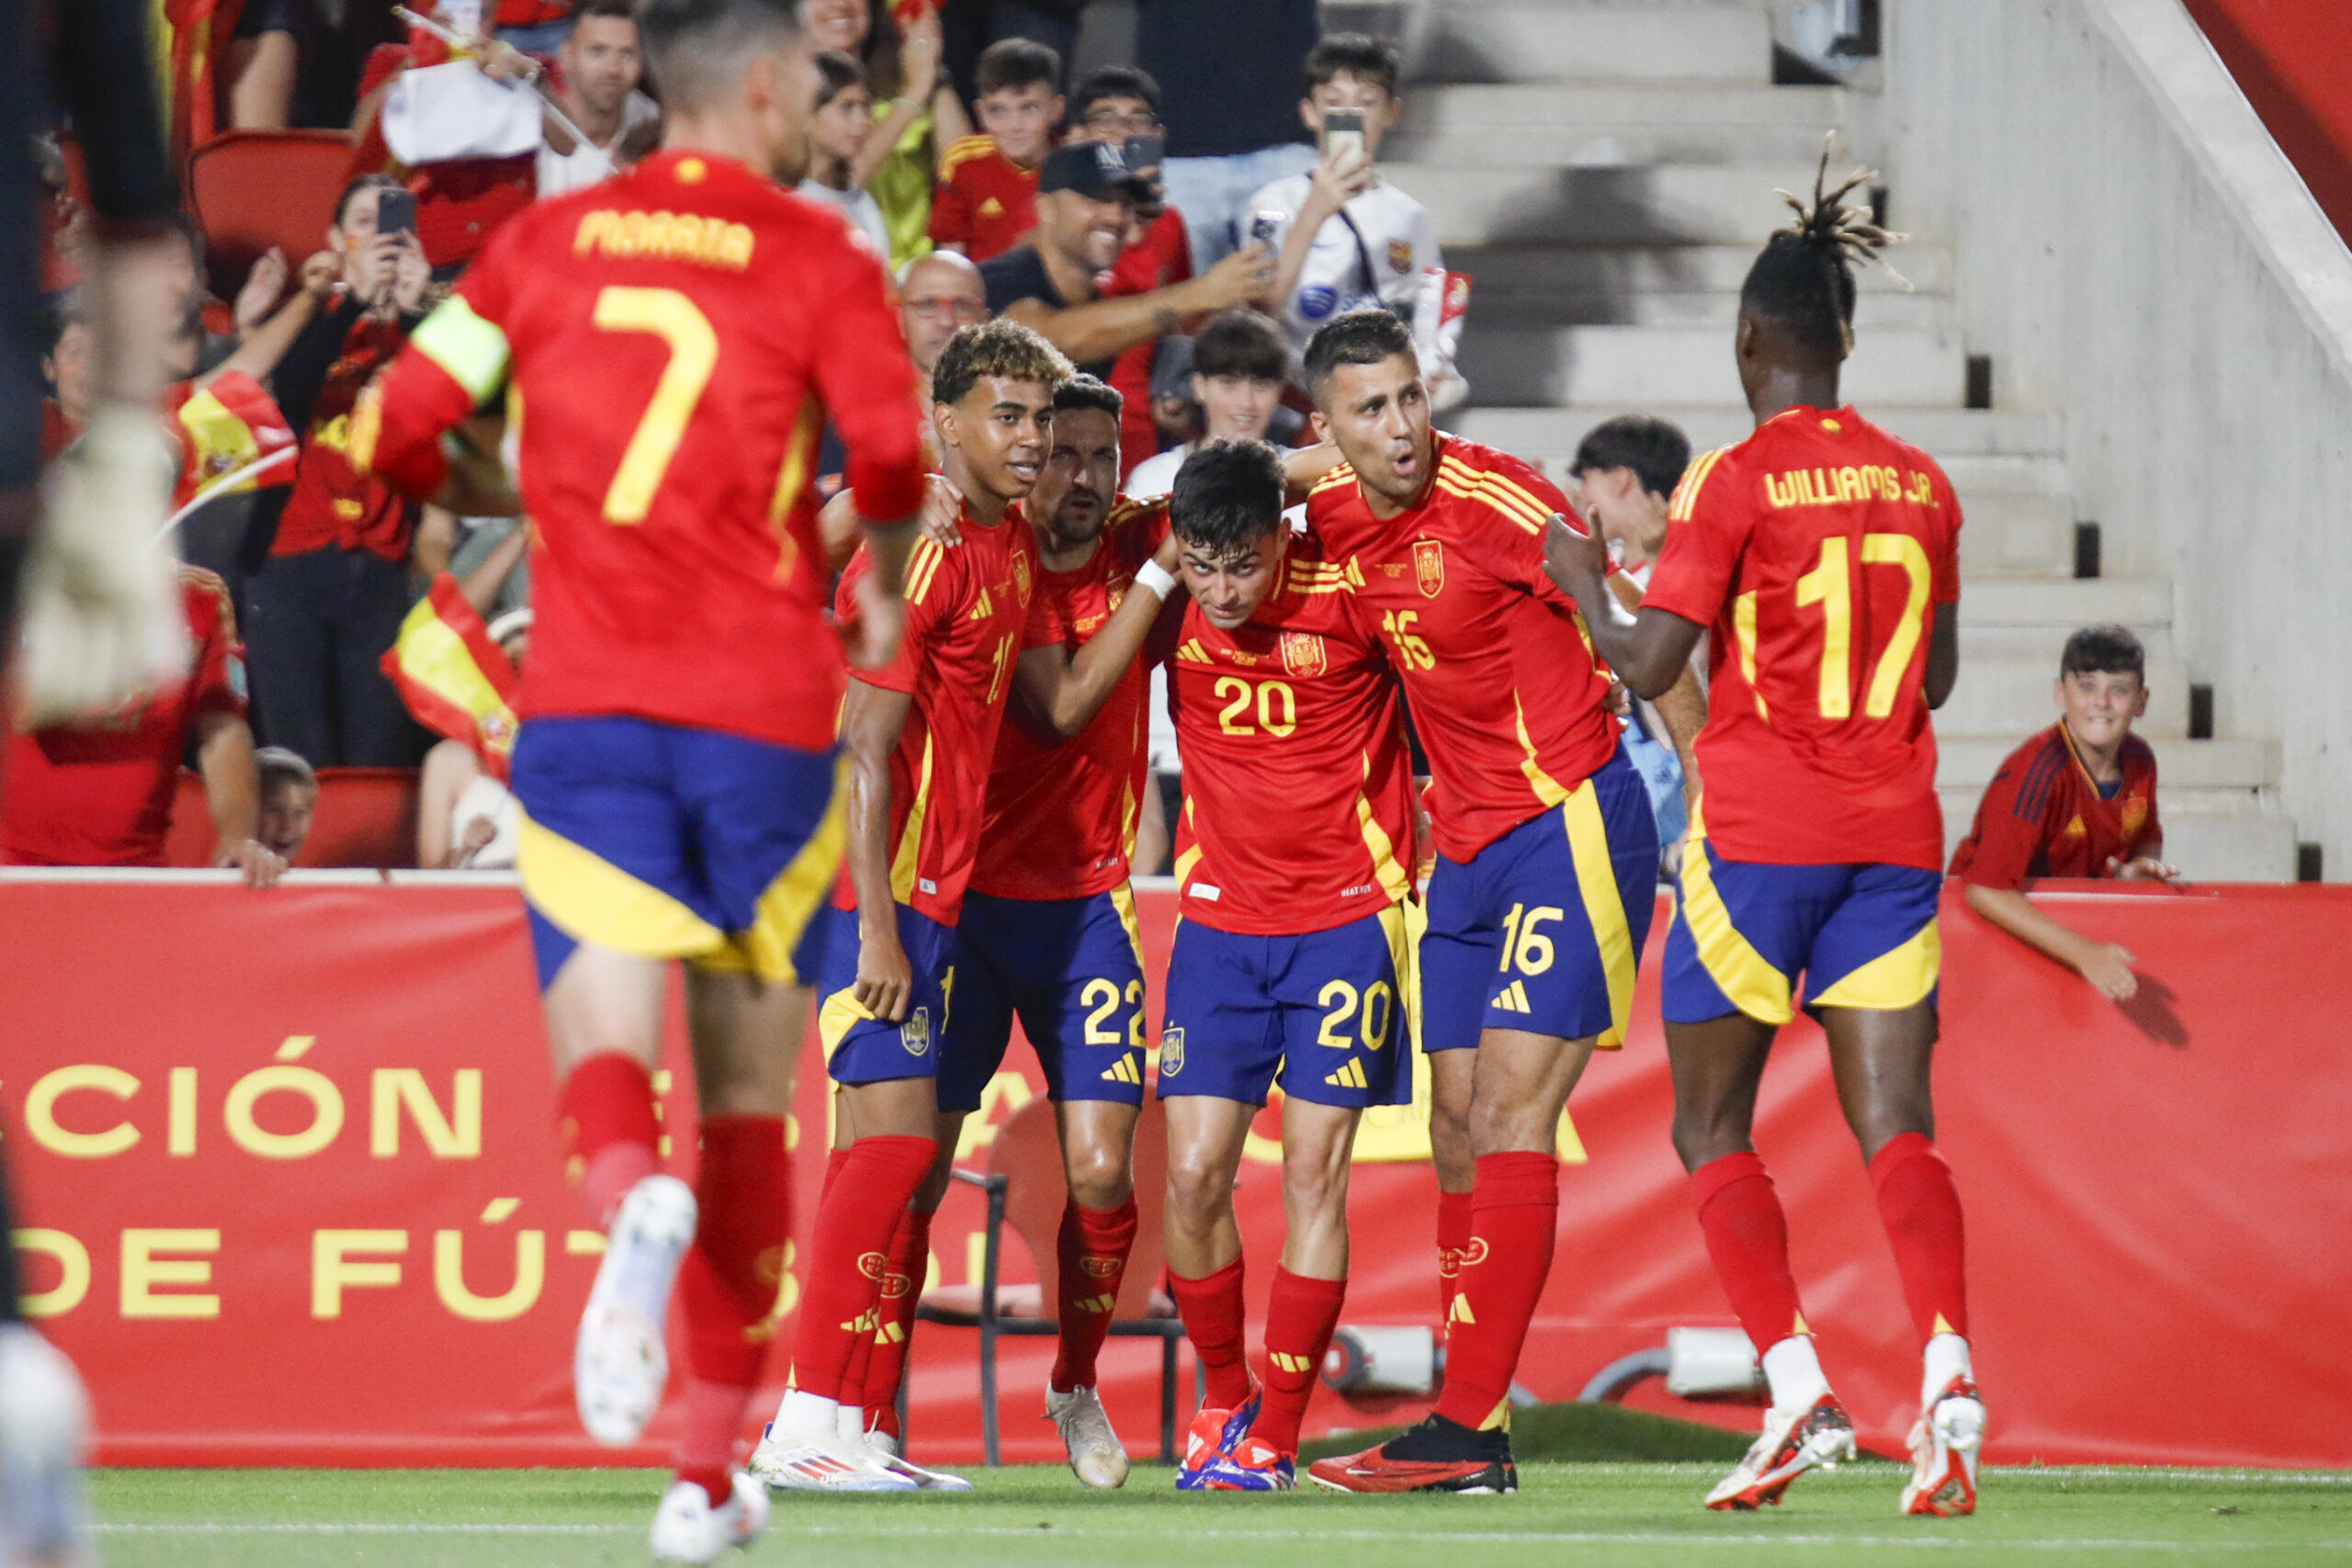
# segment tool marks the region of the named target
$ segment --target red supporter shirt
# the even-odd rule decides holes
[[[0,794],[0,849],[10,864],[162,866],[182,758],[198,719],[214,712],[242,717],[246,710],[246,683],[242,649],[227,587],[220,577],[199,568],[181,566],[181,588],[193,649],[189,677],[168,687],[135,695],[104,715],[28,733],[14,731],[8,736],[4,794]]]
[[[1035,223],[1038,170],[1021,168],[999,151],[993,138],[980,133],[954,142],[940,159],[928,233],[935,245],[960,245],[976,264],[1011,249]]]
[[[1058,745],[1043,744],[1015,716],[1001,726],[990,767],[972,889],[993,897],[1035,900],[1082,898],[1116,887],[1127,879],[1140,804],[1148,783],[1149,681],[1145,660],[1134,661],[1094,719],[1077,737]],[[1152,557],[1165,533],[1165,506],[1123,502],[1113,513],[1088,563],[1071,571],[1040,571],[1025,647],[1059,643],[1074,651],[1092,637],[1115,612],[1138,567]]]
[[[1844,407],[1828,412],[1801,404],[1772,417],[1741,443],[1702,457],[1690,467],[1670,504],[1668,536],[1647,588],[1644,604],[1711,627],[1709,719],[1696,743],[1706,837],[1730,860],[1783,864],[1885,863],[1940,870],[1943,819],[1935,790],[1936,749],[1923,688],[1935,606],[1957,600],[1960,509],[1948,479],[1931,458]]]
[[[1542,529],[1550,514],[1575,515],[1559,491],[1527,463],[1492,448],[1440,433],[1430,482],[1419,503],[1388,520],[1374,519],[1350,467],[1341,466],[1316,486],[1308,503],[1309,522],[1347,566],[1361,610],[1386,640],[1431,771],[1430,809],[1436,847],[1461,863],[1511,829],[1558,804],[1615,752],[1620,729],[1605,705],[1611,680],[1591,648],[1580,615],[1543,570]]]
[[[405,337],[401,322],[363,316],[351,329],[311,407],[288,500],[270,551],[280,557],[330,547],[368,550],[395,563],[408,558],[414,517],[410,503],[382,480],[362,475],[353,465],[349,449],[354,410],[361,390],[380,367],[400,351]]]
[[[522,499],[535,525],[533,648],[523,679],[523,715],[626,714],[816,750],[833,746],[845,666],[829,623],[827,559],[816,531],[815,454],[829,417],[852,453],[849,478],[864,516],[899,519],[916,511],[922,484],[913,373],[878,258],[831,209],[810,205],[733,160],[665,152],[600,185],[537,205],[503,231],[449,301],[420,328],[361,418],[363,455],[409,493],[430,494],[447,471],[438,438],[503,384],[519,403]]]
[[[1981,800],[1971,833],[1955,851],[1949,871],[1969,884],[2015,890],[2040,877],[2094,878],[2112,875],[2109,863],[2160,856],[2164,839],[2156,804],[2156,765],[2153,750],[2137,736],[2126,736],[2120,750],[2121,781],[2113,797],[2102,798],[2063,722],[2030,739],[2006,760]]]
[[[1341,567],[1329,560],[1312,538],[1293,538],[1280,581],[1251,622],[1228,633],[1216,628],[1189,598],[1155,630],[1152,653],[1168,663],[1170,704],[1184,760],[1184,801],[1175,837],[1181,918],[1239,935],[1296,935],[1340,927],[1412,896],[1412,777],[1397,690],[1374,632],[1363,623]]]
[[[452,159],[408,168],[397,164],[384,140],[380,115],[372,118],[352,164],[355,172],[396,171],[417,197],[417,234],[428,260],[435,268],[463,265],[477,257],[496,230],[536,200],[537,152],[526,152],[514,157]],[[428,33],[417,32],[407,45],[378,44],[365,63],[358,96],[364,97],[407,68],[446,63],[453,57],[447,45]],[[547,57],[531,56],[545,67],[555,63]]]
[[[910,695],[913,702],[891,761],[891,874],[893,897],[944,926],[956,926],[978,854],[990,766],[1019,656],[1026,648],[1058,640],[1061,633],[1030,613],[1040,566],[1032,527],[1017,502],[993,528],[978,525],[967,509],[958,521],[965,543],[947,550],[925,539],[917,544],[907,568],[905,632],[899,653],[888,668],[854,672],[865,683]],[[857,615],[856,585],[871,570],[871,558],[861,550],[843,575],[837,596],[837,616],[846,625]],[[835,892],[839,908],[856,907],[846,866]]]
[[[1140,242],[1124,250],[1102,293],[1104,298],[1133,297],[1189,280],[1193,276],[1189,240],[1181,212],[1170,205],[1148,229]],[[1119,354],[1109,382],[1124,398],[1120,425],[1123,481],[1135,467],[1159,452],[1159,434],[1153,417],[1149,376],[1161,340],[1153,337]]]

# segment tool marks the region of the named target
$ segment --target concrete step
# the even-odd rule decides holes
[[[2072,498],[2062,495],[1962,490],[1961,567],[1964,604],[1968,590],[1990,578],[2063,578],[2071,581],[2074,525]]]
[[[2169,579],[2149,578],[2054,579],[2045,580],[1992,578],[1973,582],[1963,580],[1962,604],[1962,625],[1967,627],[2056,630],[2060,643],[2067,631],[2089,624],[2108,621],[2132,627],[2170,626],[2173,616],[2173,585]],[[2052,643],[2052,660],[2054,668],[2057,643]]]
[[[1639,167],[1516,169],[1480,162],[1440,164],[1383,162],[1382,174],[1430,209],[1442,244],[1447,247],[1499,243],[1658,244],[1736,244],[1759,248],[1770,232],[1791,221],[1791,212],[1775,189],[1810,193],[1815,171],[1810,160],[1788,159],[1770,164],[1676,164]]]
[[[2165,780],[2160,768],[2158,806],[2165,834],[2165,855],[2191,882],[2287,882],[2294,879],[2297,833],[2292,819],[2278,814],[2268,791],[2175,788]],[[1947,855],[1971,829],[1982,791],[1977,788],[1941,788],[1939,792],[1944,814]]]
[[[1737,319],[1739,298],[1736,292],[1551,288],[1541,294],[1507,292],[1480,296],[1474,276],[1470,322],[1480,330],[1515,330],[1530,327],[1585,324],[1619,324],[1712,327],[1729,344]],[[1956,324],[1956,303],[1950,295],[1876,291],[1860,296],[1854,319],[1858,340],[1888,331],[1951,332]]]
[[[1982,456],[2063,457],[2066,441],[2063,414],[1871,403],[1863,412],[1894,434],[1928,450],[1949,468],[1961,458]],[[1455,411],[1442,423],[1461,434],[1527,457],[1572,454],[1584,434],[1594,426],[1626,411],[1623,404],[1579,404],[1540,407],[1487,405],[1483,395],[1480,406]],[[1699,452],[1743,440],[1753,429],[1752,415],[1736,399],[1702,404],[1653,402],[1643,409],[1680,426]]]
[[[1655,403],[1736,401],[1740,392],[1730,338],[1722,329],[1598,325],[1517,331],[1482,328],[1474,307],[1462,341],[1458,364],[1481,400],[1517,404],[1602,403],[1632,408]],[[1882,332],[1860,339],[1842,379],[1843,389],[1859,403],[1959,403],[1964,389],[1963,356],[1957,333]]]
[[[1720,243],[1447,244],[1447,265],[1474,277],[1473,316],[1486,300],[1518,296],[1546,298],[1564,292],[1723,294],[1736,297],[1770,229],[1739,243]],[[1946,246],[1905,244],[1891,254],[1897,270],[1917,293],[1950,295],[1954,275],[1951,254]],[[1857,290],[1864,297],[1904,292],[1903,286],[1883,267],[1870,266],[1856,272]]]
[[[2058,717],[2054,692],[2057,658],[2018,657],[1971,659],[1963,649],[1960,677],[1951,697],[1934,717],[1938,729],[1958,735],[2005,734],[2021,738],[2053,722]],[[2176,658],[2151,659],[2147,671],[2150,698],[2147,715],[2135,725],[2135,730],[2151,739],[2185,739],[2188,723],[2188,672]]]
[[[2019,493],[2061,494],[2070,491],[2069,466],[2062,450],[2044,454],[1998,454],[1991,455],[1931,453],[1961,494],[1964,507],[1971,507],[1973,497]]]
[[[1436,7],[1423,50],[1407,66],[1418,81],[1458,83],[1555,83],[1578,79],[1606,81],[1673,79],[1770,85],[1771,62],[1770,15],[1761,7],[1547,5],[1452,5]]]
[[[2233,739],[2193,740],[2152,737],[2161,786],[2255,791],[2277,786],[2280,754],[2275,741]],[[1938,787],[1981,789],[1990,781],[2003,760],[2029,735],[2051,722],[2045,715],[2039,722],[1995,734],[1949,733],[1938,727],[1939,762]]]
[[[1553,131],[1665,133],[1718,129],[1794,130],[1809,136],[1803,153],[1817,156],[1824,132],[1852,118],[1853,98],[1845,87],[1747,85],[1729,82],[1583,80],[1528,85],[1432,85],[1408,88],[1397,137],[1439,135],[1457,131],[1498,132],[1505,135]],[[1842,136],[1833,163],[1846,152]]]
[[[2010,660],[2023,660],[2055,678],[2065,639],[2079,626],[2094,624],[2094,615],[2072,623],[2040,626],[1983,626],[1971,624],[1972,600],[1998,585],[1997,579],[1971,583],[1964,579],[1961,638],[1962,674],[1978,662]],[[2177,660],[2177,649],[2167,623],[2123,623],[2140,638],[2150,660]]]
[[[1828,120],[1816,124],[1615,124],[1601,126],[1464,126],[1429,131],[1401,130],[1382,144],[1384,157],[1411,163],[1524,169],[1623,167],[1686,164],[1715,164],[1817,158]],[[1849,169],[1859,155],[1841,140],[1841,156]],[[1702,92],[1688,92],[1686,98],[1701,99]],[[1875,158],[1860,162],[1875,168]]]

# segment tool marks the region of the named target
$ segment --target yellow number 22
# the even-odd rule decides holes
[[[714,373],[719,340],[707,317],[687,296],[674,289],[608,286],[598,293],[593,317],[594,327],[606,332],[648,333],[660,338],[668,348],[668,360],[654,391],[624,453],[605,497],[603,515],[610,523],[632,525],[644,520],[699,400]]]

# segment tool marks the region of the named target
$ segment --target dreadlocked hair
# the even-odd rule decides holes
[[[1853,265],[1860,261],[1883,265],[1907,290],[1910,286],[1881,255],[1883,248],[1906,238],[1878,226],[1868,208],[1846,205],[1844,197],[1877,175],[1877,171],[1858,168],[1835,190],[1826,187],[1826,172],[1835,132],[1826,138],[1810,205],[1787,190],[1776,190],[1796,214],[1792,226],[1773,232],[1746,276],[1741,294],[1742,311],[1773,327],[1791,344],[1823,367],[1840,363],[1852,349],[1851,321],[1856,301]]]

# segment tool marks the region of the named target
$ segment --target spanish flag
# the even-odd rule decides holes
[[[449,573],[437,574],[426,596],[413,606],[380,664],[418,721],[438,734],[465,742],[477,752],[486,771],[502,782],[508,780],[518,724],[514,707],[520,676]]]
[[[284,412],[256,379],[240,371],[225,371],[200,390],[191,390],[189,383],[181,383],[166,393],[169,424],[182,449],[182,463],[172,502],[175,512],[184,508],[206,485],[293,446],[297,438]],[[232,488],[231,493],[290,483],[294,464],[284,462]]]

